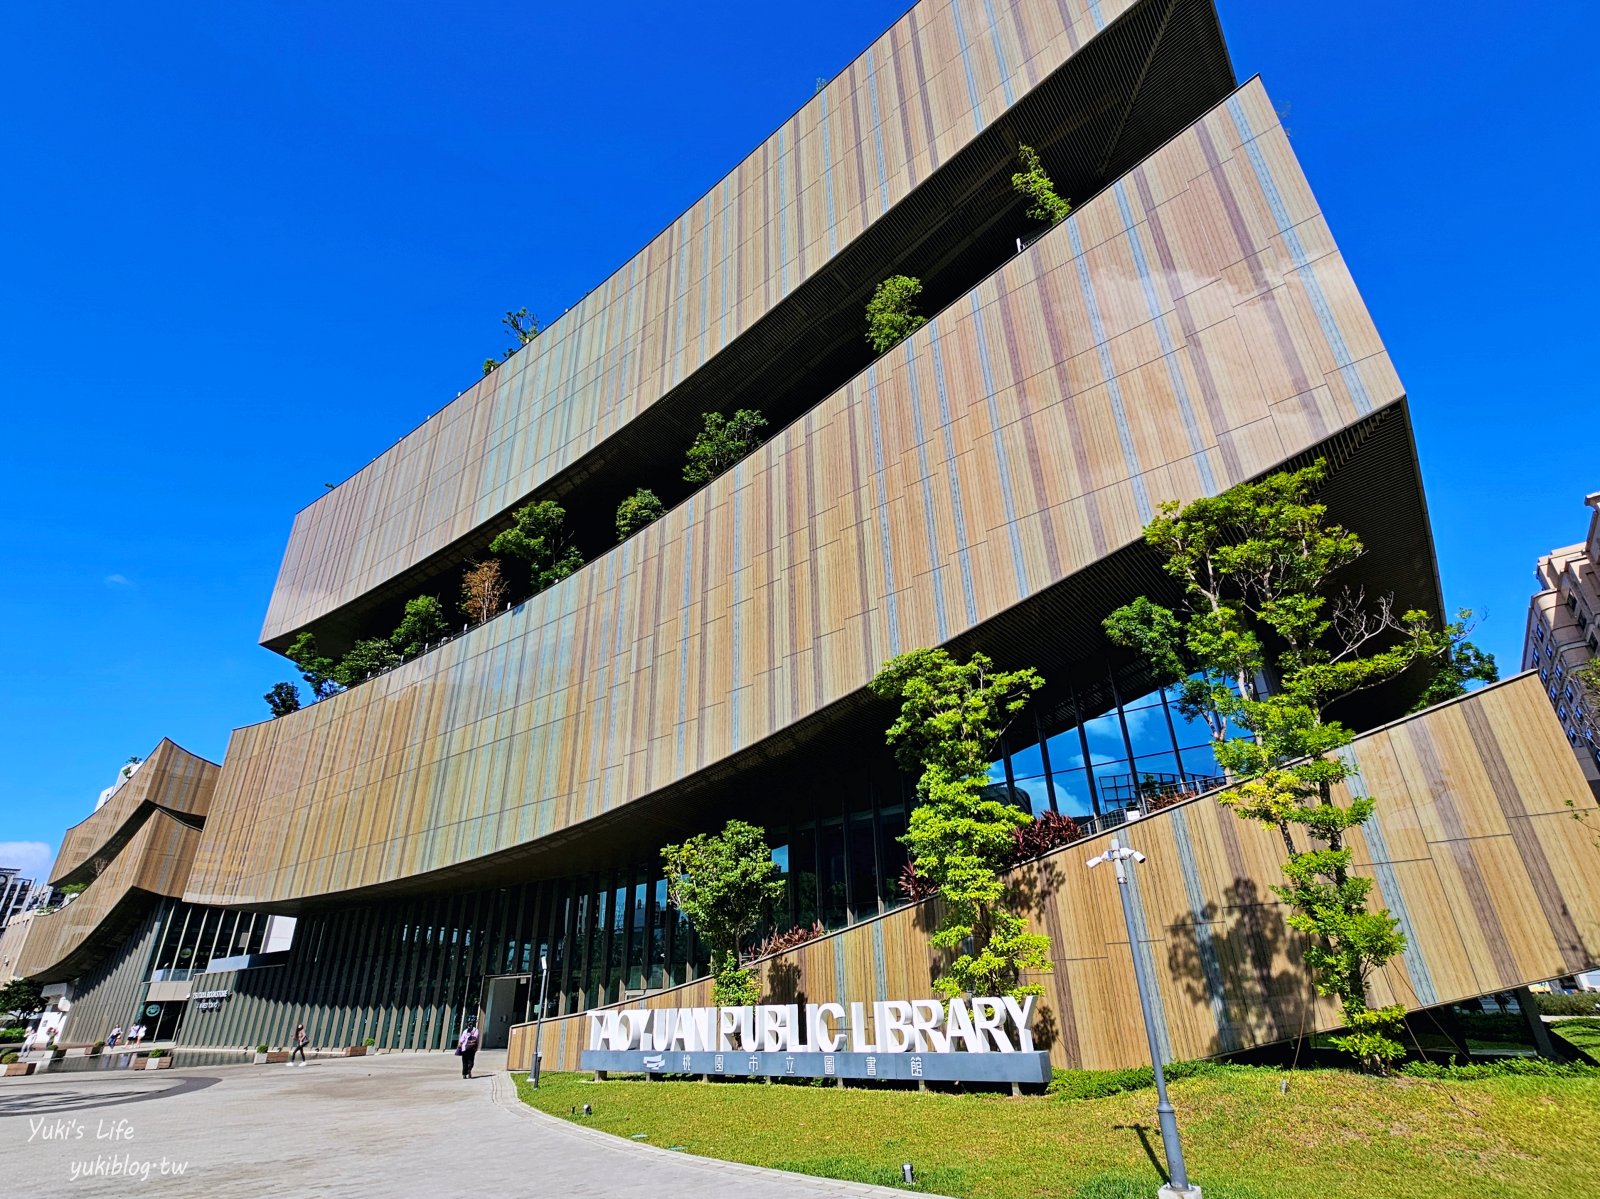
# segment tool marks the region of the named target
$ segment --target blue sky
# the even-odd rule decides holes
[[[0,17],[1,187],[0,366],[8,428],[0,453],[11,504],[0,526],[0,625],[13,640],[11,682],[0,701],[0,859],[45,858],[129,754],[144,753],[163,735],[219,760],[231,727],[263,717],[262,691],[291,672],[255,642],[293,513],[473,382],[483,358],[504,348],[499,313],[522,304],[552,320],[692,201],[903,11],[903,0],[822,0],[803,6],[613,4],[597,10],[401,2],[379,9],[342,3],[9,5]],[[1480,640],[1515,667],[1534,558],[1583,534],[1583,494],[1600,487],[1590,365],[1596,261],[1593,18],[1576,2],[1546,5],[1535,20],[1478,0],[1450,6],[1220,0],[1238,74],[1262,74],[1410,393],[1448,602],[1487,611]]]

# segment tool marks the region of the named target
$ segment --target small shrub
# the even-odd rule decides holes
[[[616,511],[615,522],[619,542],[624,541],[662,516],[665,510],[663,503],[651,489],[641,487],[630,496],[621,501]]]
[[[365,1047],[372,1047],[376,1045],[375,1038],[369,1037],[362,1042]]]
[[[169,1056],[169,1051],[160,1048],[150,1050],[147,1056],[152,1059],[157,1059]]]
[[[90,1052],[91,1056],[97,1056],[101,1054],[105,1046],[105,1041],[96,1041],[92,1046]]]
[[[878,286],[866,309],[867,329],[866,337],[875,352],[884,353],[927,323],[927,317],[917,314],[915,310],[916,299],[923,290],[919,278],[897,275],[884,280]]]
[[[1048,811],[1035,817],[1032,822],[1013,831],[1015,846],[1011,859],[1014,864],[1035,859],[1053,850],[1078,839],[1081,835],[1080,827],[1073,819],[1058,812]]]
[[[255,1053],[262,1054],[269,1052],[269,1046],[265,1043],[260,1043],[255,1048]]]
[[[1544,1015],[1573,1016],[1593,1016],[1600,1012],[1600,997],[1593,993],[1578,993],[1574,994],[1535,994],[1534,999],[1539,1012]]]
[[[19,1053],[15,1051],[8,1051],[0,1055],[0,1065],[7,1065],[16,1063],[19,1059]]]
[[[20,1026],[9,1026],[0,1029],[0,1043],[9,1042],[21,1042],[26,1038],[27,1028]]]
[[[928,878],[917,871],[914,862],[908,861],[903,868],[898,879],[898,887],[901,893],[909,902],[919,903],[937,894],[938,886]]]
[[[1036,150],[1026,145],[1018,145],[1018,158],[1023,169],[1012,176],[1012,188],[1031,202],[1026,214],[1034,219],[1047,222],[1054,225],[1065,219],[1071,212],[1071,204],[1056,193],[1053,182],[1045,171]]]
[[[763,941],[755,950],[754,957],[764,957],[789,950],[824,935],[826,930],[819,920],[810,926],[797,925],[786,931],[775,933]]]
[[[697,434],[687,451],[683,475],[685,481],[698,486],[709,483],[742,460],[762,442],[762,432],[769,423],[758,409],[740,409],[726,417],[717,412],[706,412],[702,430]],[[618,512],[619,536],[621,531],[621,511]]]

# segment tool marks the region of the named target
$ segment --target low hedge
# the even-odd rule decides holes
[[[1534,999],[1541,1014],[1556,1016],[1593,1016],[1600,1012],[1600,995],[1590,992],[1581,992],[1573,994],[1535,994]]]

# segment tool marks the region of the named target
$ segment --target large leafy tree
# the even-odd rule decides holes
[[[1018,145],[1018,156],[1022,169],[1012,175],[1012,188],[1031,201],[1026,215],[1034,219],[1056,224],[1065,219],[1071,212],[1070,202],[1057,194],[1053,182],[1045,171],[1036,150],[1028,145]]]
[[[1040,994],[1042,986],[1020,982],[1024,971],[1047,972],[1051,967],[1049,937],[1027,931],[1026,919],[1007,908],[1002,873],[1017,846],[1013,831],[1031,822],[1027,812],[993,797],[984,785],[1001,733],[1044,682],[1034,670],[1001,671],[981,652],[962,663],[943,649],[917,649],[888,660],[870,685],[876,695],[900,702],[900,712],[886,734],[903,769],[918,774],[920,803],[912,812],[905,837],[916,876],[935,889],[941,901],[941,921],[930,940],[946,957],[946,966],[934,986],[944,996]]]
[[[400,654],[388,640],[383,638],[370,638],[356,641],[335,668],[335,681],[343,688],[353,687],[366,680],[371,676],[400,665],[403,659]]]
[[[43,1006],[42,990],[39,983],[31,979],[16,978],[0,986],[0,1011],[13,1022],[24,1020],[41,1010]]]
[[[326,698],[341,689],[335,677],[339,666],[333,659],[321,655],[314,634],[306,630],[300,634],[285,652],[286,656],[300,668],[302,675],[316,699]]]
[[[1406,669],[1447,670],[1464,625],[1439,628],[1425,611],[1395,612],[1391,599],[1333,590],[1335,575],[1364,553],[1358,536],[1332,522],[1314,494],[1326,471],[1321,462],[1184,505],[1164,504],[1144,534],[1182,590],[1179,605],[1171,609],[1144,597],[1113,612],[1104,624],[1110,640],[1138,651],[1159,683],[1177,688],[1181,710],[1208,723],[1228,784],[1217,798],[1242,816],[1277,830],[1286,849],[1285,884],[1274,889],[1292,911],[1287,923],[1309,937],[1306,959],[1321,993],[1339,998],[1349,1031],[1335,1041],[1370,1068],[1382,1069],[1404,1051],[1396,1039],[1404,1008],[1369,1005],[1370,974],[1403,950],[1405,941],[1391,912],[1368,905],[1373,880],[1352,873],[1347,836],[1371,817],[1375,801],[1369,797],[1339,799],[1335,789],[1353,770],[1337,752],[1353,740],[1353,732],[1327,715],[1334,702],[1397,678]]]
[[[290,714],[300,709],[301,703],[298,689],[292,682],[284,681],[273,684],[264,697],[274,719]]]
[[[423,595],[407,601],[402,619],[391,639],[391,644],[403,657],[410,658],[421,652],[429,644],[442,638],[449,626],[443,606],[436,597]]]
[[[688,449],[683,474],[685,481],[697,485],[709,483],[743,459],[762,441],[761,433],[767,426],[767,419],[756,409],[739,409],[727,418],[717,411],[705,414],[703,429],[698,433]],[[619,510],[619,533],[621,514]]]
[[[923,290],[920,280],[912,276],[896,275],[883,280],[877,287],[866,308],[867,340],[876,353],[884,353],[927,323],[927,317],[916,313],[916,300]]]
[[[583,556],[571,542],[565,527],[565,509],[554,501],[547,500],[528,504],[514,513],[514,525],[495,536],[489,547],[492,553],[517,557],[528,563],[531,573],[533,592],[537,594],[574,573],[583,565]]]
[[[665,510],[663,503],[651,489],[639,488],[630,496],[621,501],[616,512],[615,523],[619,542],[624,541],[662,516]]]
[[[782,897],[783,882],[761,828],[733,819],[718,833],[696,835],[681,843],[664,846],[662,853],[669,894],[674,905],[685,914],[711,954],[714,1002],[721,1006],[748,1006],[759,998],[751,969],[739,965],[739,947],[756,929],[767,907]]]

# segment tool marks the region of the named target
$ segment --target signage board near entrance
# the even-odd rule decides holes
[[[590,1012],[588,1045],[579,1057],[582,1068],[600,1071],[875,1080],[1010,1082],[1045,1083],[1051,1078],[1048,1054],[1035,1048],[1030,1027],[1034,998],[977,997],[947,1001],[929,999],[715,1008],[614,1009]]]

